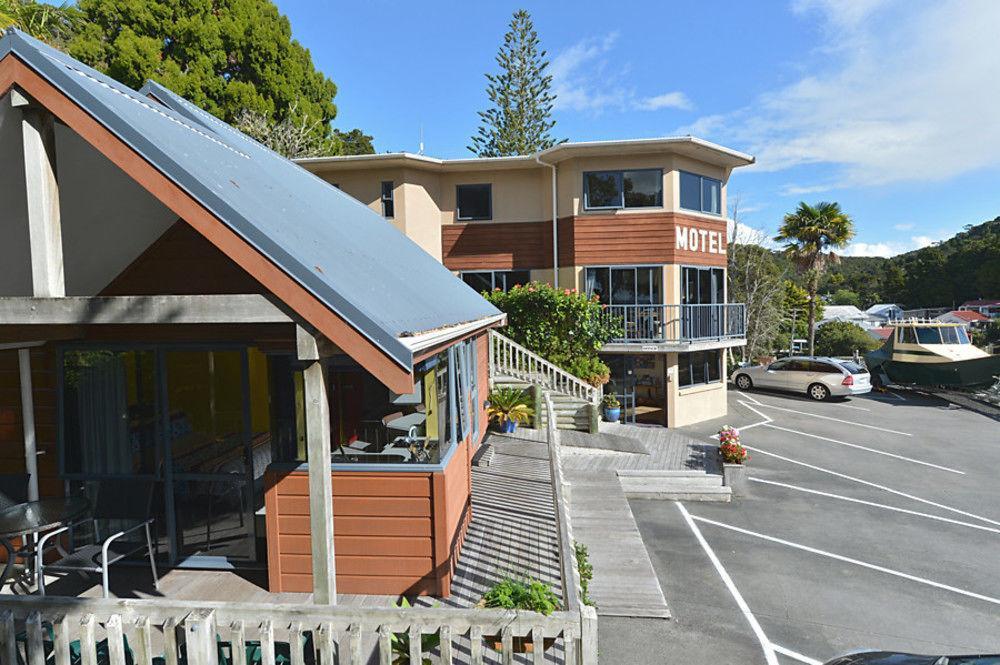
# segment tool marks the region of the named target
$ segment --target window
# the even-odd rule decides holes
[[[941,339],[939,329],[934,327],[916,327],[917,339],[920,344],[941,344]]]
[[[662,169],[643,169],[641,170],[584,172],[584,207],[588,210],[595,210],[663,207],[662,187]]]
[[[913,327],[908,326],[899,329],[899,343],[912,344],[917,343],[915,331]]]
[[[724,292],[725,278],[724,268],[709,268],[683,267],[682,304],[720,304],[725,302]]]
[[[393,195],[394,185],[393,181],[381,181],[381,197],[383,216],[388,219],[394,218],[394,197]]]
[[[505,292],[518,285],[527,285],[530,281],[530,270],[514,270],[512,271],[488,271],[462,272],[461,277],[467,284],[478,292],[491,291],[498,289]]]
[[[597,295],[603,304],[624,305],[640,305],[661,304],[660,287],[662,268],[653,266],[623,266],[621,267],[591,267],[586,269],[586,290],[589,295]]]
[[[719,382],[721,378],[721,360],[722,356],[720,350],[698,352],[678,354],[678,379],[680,388]]]
[[[492,199],[491,184],[469,184],[456,186],[457,220],[464,221],[487,220],[492,219]]]
[[[721,215],[721,190],[722,184],[720,180],[687,172],[680,171],[680,208],[717,215]]]

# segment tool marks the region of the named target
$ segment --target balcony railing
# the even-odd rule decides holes
[[[741,303],[721,304],[669,305],[608,305],[605,309],[605,317],[618,324],[620,335],[613,338],[611,343],[655,344],[660,343],[683,343],[744,338],[746,333],[746,314],[745,305]]]

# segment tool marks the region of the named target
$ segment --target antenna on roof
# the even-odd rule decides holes
[[[423,155],[424,153],[424,143],[423,126],[421,122],[419,130],[419,145],[418,154]]]

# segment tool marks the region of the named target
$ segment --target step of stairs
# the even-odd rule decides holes
[[[618,471],[619,481],[626,496],[631,499],[648,499],[715,502],[729,502],[731,498],[731,488],[723,485],[721,476],[698,471],[679,471],[663,470],[625,471]]]
[[[591,427],[591,420],[589,404],[586,400],[569,395],[550,391],[549,394],[553,404],[553,409],[556,419],[556,425],[557,429],[589,432]],[[512,377],[502,375],[493,377],[493,387],[510,387],[530,392],[534,389],[533,385],[525,381]],[[544,428],[547,424],[547,414],[543,408],[539,413],[539,426]]]

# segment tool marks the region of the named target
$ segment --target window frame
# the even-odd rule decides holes
[[[709,304],[726,304],[728,300],[727,286],[727,273],[726,268],[719,266],[702,266],[687,264],[682,264],[680,278],[681,304],[686,305]],[[697,302],[688,302],[688,270],[696,271],[698,289]],[[705,302],[701,293],[701,272],[708,272],[710,281],[714,282],[715,286],[712,290],[711,296],[712,300]],[[716,301],[716,296],[721,288],[722,301]]]
[[[492,183],[465,183],[461,184],[456,184],[455,212],[456,220],[461,222],[478,221],[492,221],[493,217],[492,198]],[[473,187],[485,187],[487,190],[487,205],[488,209],[487,216],[483,217],[465,217],[461,215],[461,208],[459,199],[462,188],[470,188]]]
[[[511,270],[475,270],[459,271],[459,276],[465,283],[471,287],[465,280],[465,276],[476,274],[483,275],[490,274],[490,291],[494,291],[498,288],[505,292],[517,285],[527,285],[531,280],[531,271],[527,269],[513,269]],[[518,272],[527,273],[527,279],[523,282],[515,281],[513,285],[509,283],[509,275]],[[506,275],[502,287],[498,282],[498,276]]]
[[[607,270],[609,290],[611,290],[611,271],[616,270],[633,270],[635,302],[629,303],[611,303],[609,293],[609,302],[601,304],[614,305],[651,306],[664,304],[664,286],[663,265],[653,264],[635,264],[633,265],[590,265],[584,266],[584,290],[587,295],[594,295],[590,290],[588,285],[589,281],[588,276],[590,270]],[[640,270],[650,271],[654,277],[655,287],[650,290],[656,292],[651,294],[651,299],[655,302],[639,302],[639,274]]]
[[[678,390],[707,385],[721,384],[723,380],[722,362],[723,358],[722,348],[699,351],[678,353],[677,368]],[[696,374],[695,369],[697,365],[693,362],[694,358],[700,355],[705,358],[699,371],[704,380],[695,381]],[[681,378],[683,374],[681,369],[684,358],[688,358],[686,364],[689,383],[684,383]],[[715,379],[711,378],[713,374],[711,367],[713,363],[710,359],[711,355],[715,355]]]
[[[381,185],[380,199],[382,206],[382,216],[387,219],[394,219],[394,180],[382,180]],[[387,192],[386,185],[389,186]]]
[[[656,167],[649,168],[607,169],[584,171],[582,175],[583,205],[584,211],[634,210],[664,209],[664,192],[663,177],[664,169]],[[658,174],[660,204],[647,206],[626,206],[624,183],[626,173],[640,173],[642,172],[654,172]],[[618,185],[618,204],[609,206],[590,206],[590,191],[588,177],[594,174],[615,174]]]
[[[723,217],[722,202],[722,196],[723,184],[721,180],[716,178],[695,173],[690,171],[678,170],[678,204],[680,209],[710,215],[717,217]],[[681,195],[681,180],[686,175],[698,178],[699,182],[699,208],[691,208],[684,205],[683,197]],[[714,212],[706,209],[704,191],[704,184],[706,180],[713,182],[717,184],[719,193],[718,198],[718,212]]]

